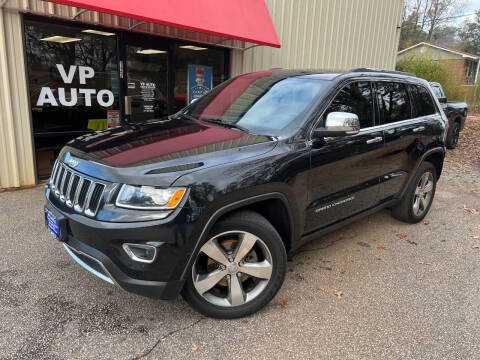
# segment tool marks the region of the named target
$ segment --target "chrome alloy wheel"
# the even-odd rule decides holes
[[[421,216],[427,209],[432,199],[434,184],[433,174],[427,170],[421,177],[419,181],[415,190],[414,196],[413,207],[413,212],[415,216]]]
[[[195,289],[203,298],[212,304],[224,307],[229,307],[243,305],[261,294],[266,287],[272,275],[273,265],[271,253],[265,243],[255,235],[242,231],[229,231],[217,235],[207,241],[201,248],[192,268],[192,276]]]

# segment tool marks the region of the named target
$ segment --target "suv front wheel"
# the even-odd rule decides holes
[[[426,216],[431,206],[435,194],[437,178],[435,167],[429,162],[423,162],[419,167],[413,179],[409,185],[403,197],[399,203],[392,208],[392,215],[396,218],[403,221],[411,223],[418,223]]]
[[[235,318],[250,315],[265,306],[275,295],[282,285],[285,276],[287,259],[284,245],[280,236],[274,227],[260,214],[250,211],[242,211],[232,215],[216,224],[208,239],[202,246],[193,264],[182,293],[185,300],[195,309],[206,316],[218,318]]]

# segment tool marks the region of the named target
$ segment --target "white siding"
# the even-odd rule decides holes
[[[0,8],[0,187],[16,187],[36,184],[36,180],[33,150],[33,139],[31,125],[29,99],[27,89],[27,82],[25,69],[22,24],[21,16],[18,12]]]
[[[271,16],[282,46],[278,49],[262,46],[249,49],[244,51],[232,50],[231,73],[235,75],[242,73],[279,67],[284,68],[346,69],[357,67],[370,67],[388,69],[394,69],[404,1],[398,0],[266,0]]]

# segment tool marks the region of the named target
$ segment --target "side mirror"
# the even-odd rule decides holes
[[[438,99],[441,104],[446,104],[447,102],[447,98],[445,97],[439,97]]]
[[[319,128],[314,130],[314,134],[317,136],[322,137],[345,136],[358,134],[360,129],[360,124],[358,116],[356,114],[345,112],[332,112],[327,115],[325,122],[325,127]]]

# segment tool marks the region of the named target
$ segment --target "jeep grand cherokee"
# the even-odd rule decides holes
[[[46,189],[45,217],[47,226],[76,262],[95,275],[130,292],[165,300],[174,300],[181,293],[190,305],[205,315],[220,318],[233,318],[251,314],[266,305],[275,295],[284,281],[287,259],[303,244],[347,223],[383,208],[390,208],[394,217],[413,224],[421,221],[429,211],[443,166],[446,119],[427,82],[409,74],[365,69],[355,69],[344,73],[274,70],[246,74],[226,81],[173,116],[139,124],[129,124],[77,138],[66,145],[60,154]]]

